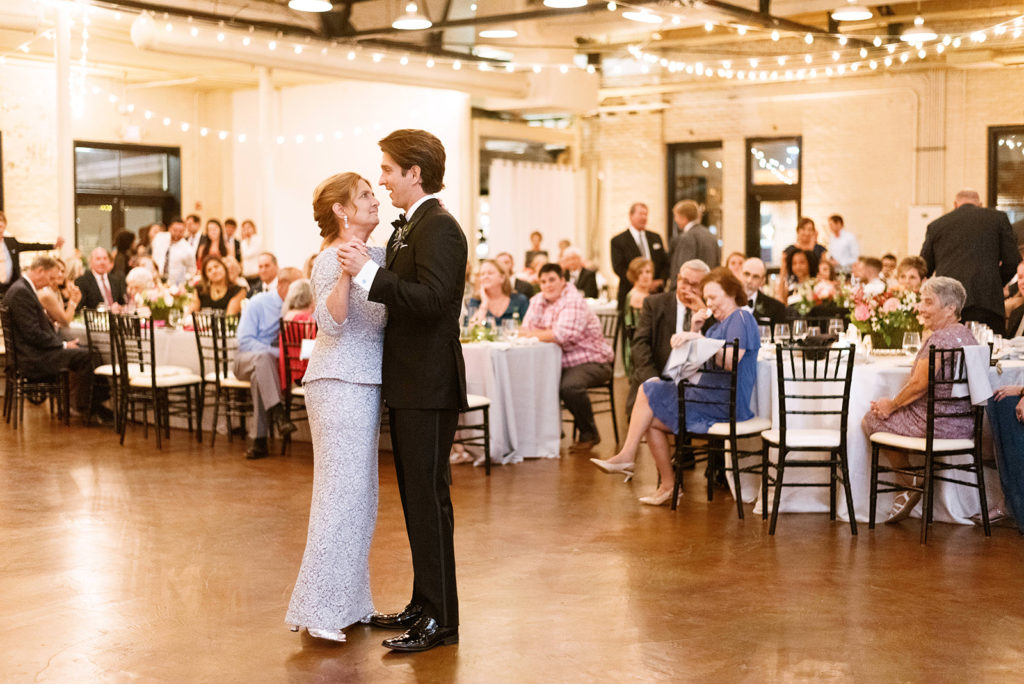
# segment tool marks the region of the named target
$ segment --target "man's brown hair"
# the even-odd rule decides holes
[[[443,179],[445,170],[445,150],[440,140],[429,132],[417,129],[399,129],[379,141],[379,147],[401,167],[403,177],[413,165],[419,167],[423,192],[433,195],[444,187]]]

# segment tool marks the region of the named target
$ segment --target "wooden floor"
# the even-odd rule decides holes
[[[200,446],[177,431],[162,452],[132,429],[123,448],[106,428],[61,427],[40,408],[31,408],[25,429],[0,428],[0,682],[166,681],[171,682],[462,681],[466,682],[665,681],[1021,681],[1024,664],[1024,539],[1014,530],[996,527],[990,540],[975,528],[937,524],[926,548],[919,545],[916,521],[851,535],[847,526],[817,514],[785,515],[773,539],[758,516],[739,521],[730,497],[705,502],[695,473],[678,512],[640,506],[635,497],[653,489],[655,473],[646,455],[634,483],[600,473],[580,455],[495,468],[491,478],[469,465],[454,468],[454,494],[462,643],[421,654],[393,655],[379,645],[390,634],[358,625],[341,646],[290,633],[282,622],[305,542],[312,469],[310,445],[296,443],[290,455],[248,463],[239,441]],[[410,594],[412,572],[389,453],[381,456],[380,514],[372,557],[372,584],[378,609],[399,610]],[[601,456],[612,453],[611,427],[602,423]]]

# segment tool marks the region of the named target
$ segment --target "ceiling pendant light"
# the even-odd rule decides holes
[[[938,37],[936,33],[924,26],[924,21],[922,16],[918,15],[914,20],[914,26],[903,33],[899,38],[903,41],[913,45],[917,45],[934,40]]]
[[[428,28],[432,26],[432,22],[424,15],[420,13],[416,2],[409,2],[405,7],[405,13],[394,20],[391,27],[401,30],[420,30]]]
[[[847,4],[836,8],[831,13],[832,19],[836,21],[861,21],[871,19],[873,15],[870,9],[855,4],[855,0],[847,0]]]
[[[652,13],[645,8],[642,8],[638,10],[630,10],[622,12],[623,17],[636,22],[652,24],[661,24],[664,20],[659,16]]]
[[[549,8],[562,9],[567,9],[581,7],[587,4],[587,0],[544,0],[543,4]]]
[[[327,12],[332,10],[332,3],[328,0],[289,0],[288,7],[293,10],[307,12]]]
[[[517,37],[518,35],[517,31],[513,29],[487,29],[483,30],[480,30],[477,35],[482,38],[493,39],[508,39]]]

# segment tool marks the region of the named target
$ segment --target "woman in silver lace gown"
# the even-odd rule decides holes
[[[314,194],[314,214],[324,238],[324,247],[313,265],[312,282],[316,301],[315,318],[319,331],[303,382],[314,453],[314,480],[306,548],[285,620],[295,632],[304,627],[315,637],[344,642],[343,629],[373,613],[369,581],[369,552],[376,521],[378,489],[378,434],[381,409],[380,382],[385,306],[368,302],[365,290],[351,286],[351,279],[341,268],[337,247],[355,238],[365,241],[377,223],[377,201],[368,182],[354,173],[333,175],[318,186]],[[370,258],[383,267],[384,248],[368,247]]]

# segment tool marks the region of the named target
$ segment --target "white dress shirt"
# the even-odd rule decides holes
[[[0,284],[4,284],[9,282],[13,273],[13,262],[9,251],[1,236],[0,238]]]
[[[828,247],[829,253],[839,264],[844,270],[848,270],[858,259],[860,255],[859,244],[852,232],[844,228],[840,231],[839,235],[830,234],[830,239]]]
[[[196,262],[195,253],[187,239],[183,238],[168,246],[169,255],[167,272],[164,275],[169,285],[182,285],[196,270]]]
[[[651,259],[651,254],[650,244],[647,239],[646,230],[642,231],[638,230],[630,225],[629,230],[640,251],[642,257],[646,259]]]

